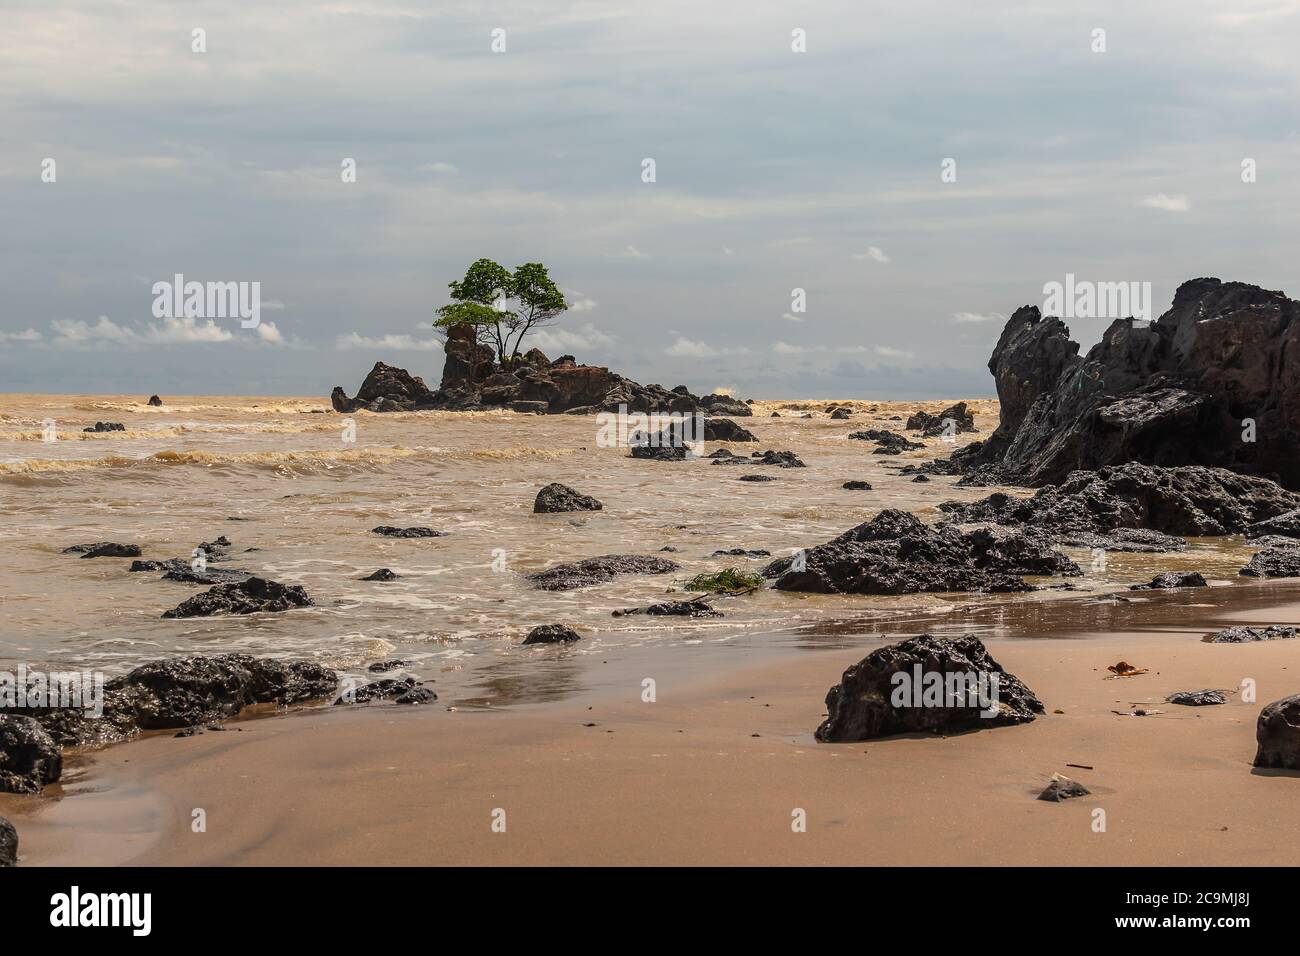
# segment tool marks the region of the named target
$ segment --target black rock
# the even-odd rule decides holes
[[[1220,630],[1206,636],[1202,640],[1208,643],[1242,643],[1295,638],[1300,631],[1297,627],[1273,625],[1263,628],[1247,626],[1235,626]]]
[[[567,643],[578,641],[582,638],[577,632],[566,626],[558,624],[548,624],[533,628],[522,643],[525,645]]]
[[[243,582],[217,585],[206,592],[193,596],[173,609],[164,613],[162,618],[182,618],[201,617],[224,614],[244,614],[285,611],[293,608],[310,606],[314,603],[301,586],[288,586],[258,577],[251,577]]]
[[[94,426],[84,428],[82,432],[93,433],[97,433],[119,431],[126,431],[125,425],[121,423],[101,422],[96,422]]]
[[[852,414],[851,410],[842,407],[834,409],[830,413],[830,418],[834,420],[845,420],[850,418]]]
[[[1054,774],[1047,786],[1039,795],[1037,799],[1052,802],[1060,802],[1067,799],[1089,795],[1090,791],[1076,781],[1059,774]]]
[[[39,793],[46,784],[56,782],[62,774],[62,757],[58,744],[36,719],[18,714],[0,714],[0,792],[21,793]]]
[[[446,536],[447,532],[438,531],[425,527],[417,527],[401,528],[390,526],[381,526],[371,529],[372,533],[387,537],[408,538],[425,538]]]
[[[1090,532],[1067,532],[1056,535],[1056,540],[1060,545],[1118,552],[1151,553],[1165,553],[1186,551],[1188,544],[1182,538],[1147,529],[1136,529],[1120,528],[1105,534]]]
[[[890,508],[829,542],[804,551],[801,562],[792,557],[779,559],[766,567],[762,574],[775,580],[776,589],[825,593],[900,594],[922,592],[978,591],[1000,592],[1033,590],[1019,574],[1080,576],[1079,566],[1053,548],[1040,532],[986,527],[963,533],[951,525],[927,526],[908,513]]]
[[[367,669],[371,673],[383,673],[406,666],[411,662],[400,659],[392,659],[390,660],[375,662],[370,664]]]
[[[82,558],[115,557],[138,557],[142,554],[140,546],[134,545],[128,545],[111,542],[100,542],[91,544],[74,545],[63,549],[63,553],[80,553]]]
[[[544,590],[569,590],[608,582],[619,574],[660,574],[673,572],[680,568],[676,563],[662,558],[638,555],[604,555],[575,562],[556,565],[543,571],[530,574],[525,577],[537,588]]]
[[[1248,537],[1254,539],[1272,535],[1288,538],[1300,539],[1300,508],[1279,514],[1250,525],[1247,530]]]
[[[802,468],[806,466],[793,452],[769,450],[761,453],[755,452],[748,458],[740,456],[716,457],[712,463],[716,465],[756,465],[773,466],[783,468]]]
[[[902,435],[888,430],[869,429],[851,433],[846,437],[850,439],[874,441],[878,446],[873,453],[893,455],[900,454],[904,451],[924,449],[924,444],[911,441]]]
[[[842,487],[847,490],[873,490],[871,484],[864,480],[851,480],[843,483]]]
[[[1043,713],[1043,705],[1019,679],[1003,670],[974,635],[948,639],[923,635],[878,649],[845,671],[839,683],[826,694],[827,719],[816,729],[816,739],[823,742],[848,742],[914,732],[947,733],[1025,723]],[[958,674],[984,680],[986,690],[992,691],[992,680],[997,681],[993,716],[981,716],[981,707],[969,682],[961,685],[972,692],[949,696],[949,681],[958,690]],[[899,674],[906,675],[906,682],[942,680],[943,687],[938,706],[914,706],[915,699]]]
[[[1199,706],[1227,704],[1227,697],[1222,691],[1211,689],[1176,692],[1166,698],[1167,703],[1189,706]]]
[[[924,411],[918,411],[906,420],[905,427],[910,430],[921,430],[924,437],[934,437],[946,434],[955,434],[959,432],[975,432],[974,417],[965,402],[959,402],[933,415]]]
[[[774,477],[776,476],[756,474],[738,476],[738,480],[750,482],[765,482],[778,480]]]
[[[925,473],[920,473],[915,475],[915,477],[911,480],[915,483],[924,483],[932,481]]]
[[[766,550],[749,550],[736,547],[724,550],[717,550],[712,553],[711,557],[727,556],[737,556],[749,558],[767,557],[770,556],[770,552]]]
[[[561,483],[551,483],[542,488],[537,494],[533,509],[534,513],[549,513],[602,510],[603,504],[592,496],[584,495]]]
[[[399,575],[387,568],[380,568],[371,574],[359,579],[366,581],[390,581],[398,579]]]
[[[702,599],[661,603],[644,607],[615,610],[612,615],[617,617],[640,614],[645,614],[655,616],[683,616],[697,618],[723,617],[723,613],[716,610],[706,601]]]
[[[1255,767],[1278,768],[1300,770],[1300,695],[1294,695],[1269,704],[1261,711],[1257,723],[1257,738],[1258,748],[1254,763]]]
[[[159,407],[163,405],[163,402],[159,396],[155,394],[150,397],[146,403],[150,406]]]
[[[1131,591],[1201,587],[1208,586],[1203,576],[1198,572],[1164,572],[1155,576],[1150,583],[1129,586]]]
[[[749,442],[757,442],[759,439],[746,429],[730,419],[716,418],[705,419],[704,428],[704,439],[708,441]]]
[[[0,868],[13,866],[17,865],[18,843],[18,835],[15,827],[5,817],[0,817]]]
[[[1300,547],[1291,547],[1269,547],[1254,554],[1248,564],[1239,570],[1239,574],[1244,576],[1273,578],[1280,577],[1300,577]]]
[[[191,570],[190,562],[180,559],[167,559],[165,560],[134,560],[127,570],[131,572],[174,571],[181,572]]]
[[[366,703],[377,700],[391,700],[397,704],[423,704],[438,699],[435,693],[424,687],[413,676],[400,679],[387,678],[372,682],[344,693],[334,701],[335,705]]]
[[[233,583],[241,583],[253,577],[253,573],[235,569],[207,568],[201,571],[188,566],[181,568],[169,568],[160,579],[194,584],[209,585]]]

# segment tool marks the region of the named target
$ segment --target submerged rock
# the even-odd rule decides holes
[[[157,394],[151,396],[147,401],[147,405],[155,407],[159,407],[163,405],[163,402]]]
[[[873,490],[871,484],[864,480],[850,480],[843,483],[842,488],[849,490]]]
[[[209,585],[233,583],[241,583],[254,577],[253,573],[235,569],[207,568],[201,571],[189,566],[182,568],[170,568],[162,575],[161,580],[166,580],[205,585]]]
[[[1069,799],[1089,795],[1090,791],[1078,782],[1058,773],[1054,773],[1046,788],[1040,793],[1037,799],[1052,802],[1059,802]]]
[[[371,574],[359,579],[366,581],[390,581],[398,579],[399,575],[387,568],[379,568]]]
[[[581,635],[567,626],[558,624],[547,624],[533,628],[521,644],[525,645],[567,643],[575,642],[581,639]]]
[[[57,743],[40,723],[28,716],[13,713],[0,715],[0,792],[21,793],[39,793],[46,784],[56,782],[62,774],[62,756]]]
[[[839,683],[831,688],[826,697],[827,717],[814,733],[818,742],[848,742],[915,732],[947,733],[1032,722],[1045,708],[1019,679],[1003,670],[974,634],[951,639],[923,635],[878,649],[845,671]],[[982,682],[990,709],[982,711],[976,688]],[[924,689],[938,685],[938,693],[927,696]]]
[[[97,433],[121,431],[126,431],[125,425],[121,423],[103,422],[97,421],[93,427],[82,428],[84,433]]]
[[[310,606],[314,603],[301,586],[289,586],[258,577],[251,577],[239,583],[217,585],[206,592],[193,596],[173,609],[164,613],[163,618],[186,618],[228,614],[245,614],[286,611],[292,608]]]
[[[63,553],[79,553],[83,559],[103,557],[138,557],[143,553],[138,545],[129,545],[112,542],[98,542],[98,543],[75,545],[63,549]]]
[[[570,487],[560,483],[551,483],[542,488],[536,496],[533,509],[534,513],[552,513],[582,511],[601,511],[603,506],[601,502],[593,497],[579,493]]]
[[[887,430],[870,429],[850,433],[847,437],[851,439],[876,442],[877,447],[872,454],[887,454],[891,455],[900,454],[904,451],[919,450],[926,448],[924,444],[911,441],[906,436]]]
[[[381,679],[347,691],[334,701],[334,705],[365,703],[377,700],[392,700],[395,704],[414,705],[427,703],[437,700],[437,694],[425,687],[413,677]]]
[[[1198,706],[1219,705],[1227,703],[1227,697],[1221,690],[1206,689],[1205,690],[1176,692],[1167,696],[1166,702],[1186,706]]]
[[[611,615],[617,617],[640,614],[645,614],[653,616],[683,616],[696,618],[711,617],[723,617],[723,613],[716,610],[706,601],[702,599],[695,600],[666,602],[643,607],[631,608],[616,610]]]
[[[712,464],[717,465],[752,465],[773,466],[783,468],[802,468],[807,466],[793,453],[788,451],[769,450],[761,453],[755,451],[749,458],[732,455],[714,458]]]
[[[539,572],[531,573],[525,577],[537,588],[544,590],[570,590],[605,583],[620,574],[657,574],[670,573],[679,569],[679,565],[666,559],[641,555],[603,555],[576,562],[560,564]]]
[[[4,817],[0,817],[0,868],[16,866],[18,857],[18,835],[16,829],[11,822]]]
[[[1284,639],[1294,639],[1300,631],[1296,627],[1271,625],[1263,628],[1247,626],[1235,626],[1219,630],[1202,638],[1205,643],[1244,643]]]
[[[748,475],[741,475],[737,480],[749,482],[765,482],[778,480],[774,477],[776,476],[757,474],[752,474]]]
[[[1148,583],[1144,584],[1130,585],[1131,591],[1203,587],[1207,586],[1205,579],[1199,572],[1164,572],[1157,575]]]
[[[1033,589],[1020,578],[1021,574],[1078,576],[1082,573],[1074,562],[1051,547],[1045,536],[1034,532],[1001,528],[981,528],[963,533],[951,525],[926,526],[911,514],[890,508],[827,543],[804,551],[801,556],[778,559],[763,570],[777,589],[828,593],[887,594],[962,591],[1025,591]]]
[[[1261,711],[1257,723],[1257,738],[1258,748],[1254,763],[1255,767],[1278,768],[1300,770],[1300,695],[1294,695],[1269,704]]]
[[[447,532],[439,531],[424,527],[414,527],[402,528],[390,526],[379,526],[371,529],[372,533],[387,537],[408,538],[425,538],[446,536]]]

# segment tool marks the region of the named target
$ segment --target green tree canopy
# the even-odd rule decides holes
[[[542,263],[524,263],[511,272],[492,260],[478,259],[469,267],[463,280],[454,280],[448,284],[454,301],[437,309],[436,328],[448,329],[454,326],[472,326],[475,330],[476,340],[492,346],[499,364],[506,368],[517,362],[523,340],[529,333],[554,321],[568,307],[561,292],[550,277],[547,269]]]

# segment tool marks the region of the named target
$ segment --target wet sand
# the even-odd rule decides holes
[[[1300,639],[1245,645],[1206,645],[1201,634],[1234,623],[1300,623],[1300,584],[1237,585],[1151,595],[1131,605],[1094,598],[973,610],[964,618],[915,619],[892,630],[890,640],[923,630],[973,630],[985,636],[992,656],[1036,691],[1048,713],[1031,724],[946,737],[902,738],[830,746],[812,741],[826,692],[843,669],[886,640],[881,634],[821,625],[787,641],[752,641],[727,648],[681,647],[675,655],[616,650],[604,661],[543,648],[535,659],[538,682],[552,680],[556,669],[577,668],[573,692],[560,702],[503,707],[335,708],[238,723],[191,738],[154,737],[74,759],[66,780],[39,799],[0,795],[0,811],[18,825],[26,864],[405,864],[410,865],[607,864],[1186,865],[1295,864],[1300,855],[1299,774],[1252,770],[1255,719],[1263,704],[1300,690]],[[1079,780],[1093,795],[1058,804],[1034,799],[1054,771]],[[1232,689],[1228,705],[1190,709],[1161,702],[1173,690]],[[1137,678],[1111,679],[1105,667],[1122,659],[1150,670]],[[655,703],[641,700],[644,677],[657,680]],[[1245,677],[1257,683],[1258,701],[1241,700]],[[792,832],[795,810],[806,811],[806,832]],[[194,809],[206,813],[206,832],[193,832]],[[1136,707],[1162,711],[1147,717],[1117,716]],[[505,810],[505,833],[492,830],[496,810]],[[1105,832],[1094,832],[1095,811],[1105,812]]]

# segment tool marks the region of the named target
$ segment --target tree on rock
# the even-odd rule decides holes
[[[438,308],[434,328],[447,329],[460,326],[473,327],[477,340],[494,348],[499,365],[505,368],[518,363],[522,341],[530,332],[548,325],[568,308],[563,295],[550,277],[547,269],[542,263],[524,263],[511,272],[492,260],[479,258],[470,266],[463,280],[453,280],[449,285],[453,302]]]

